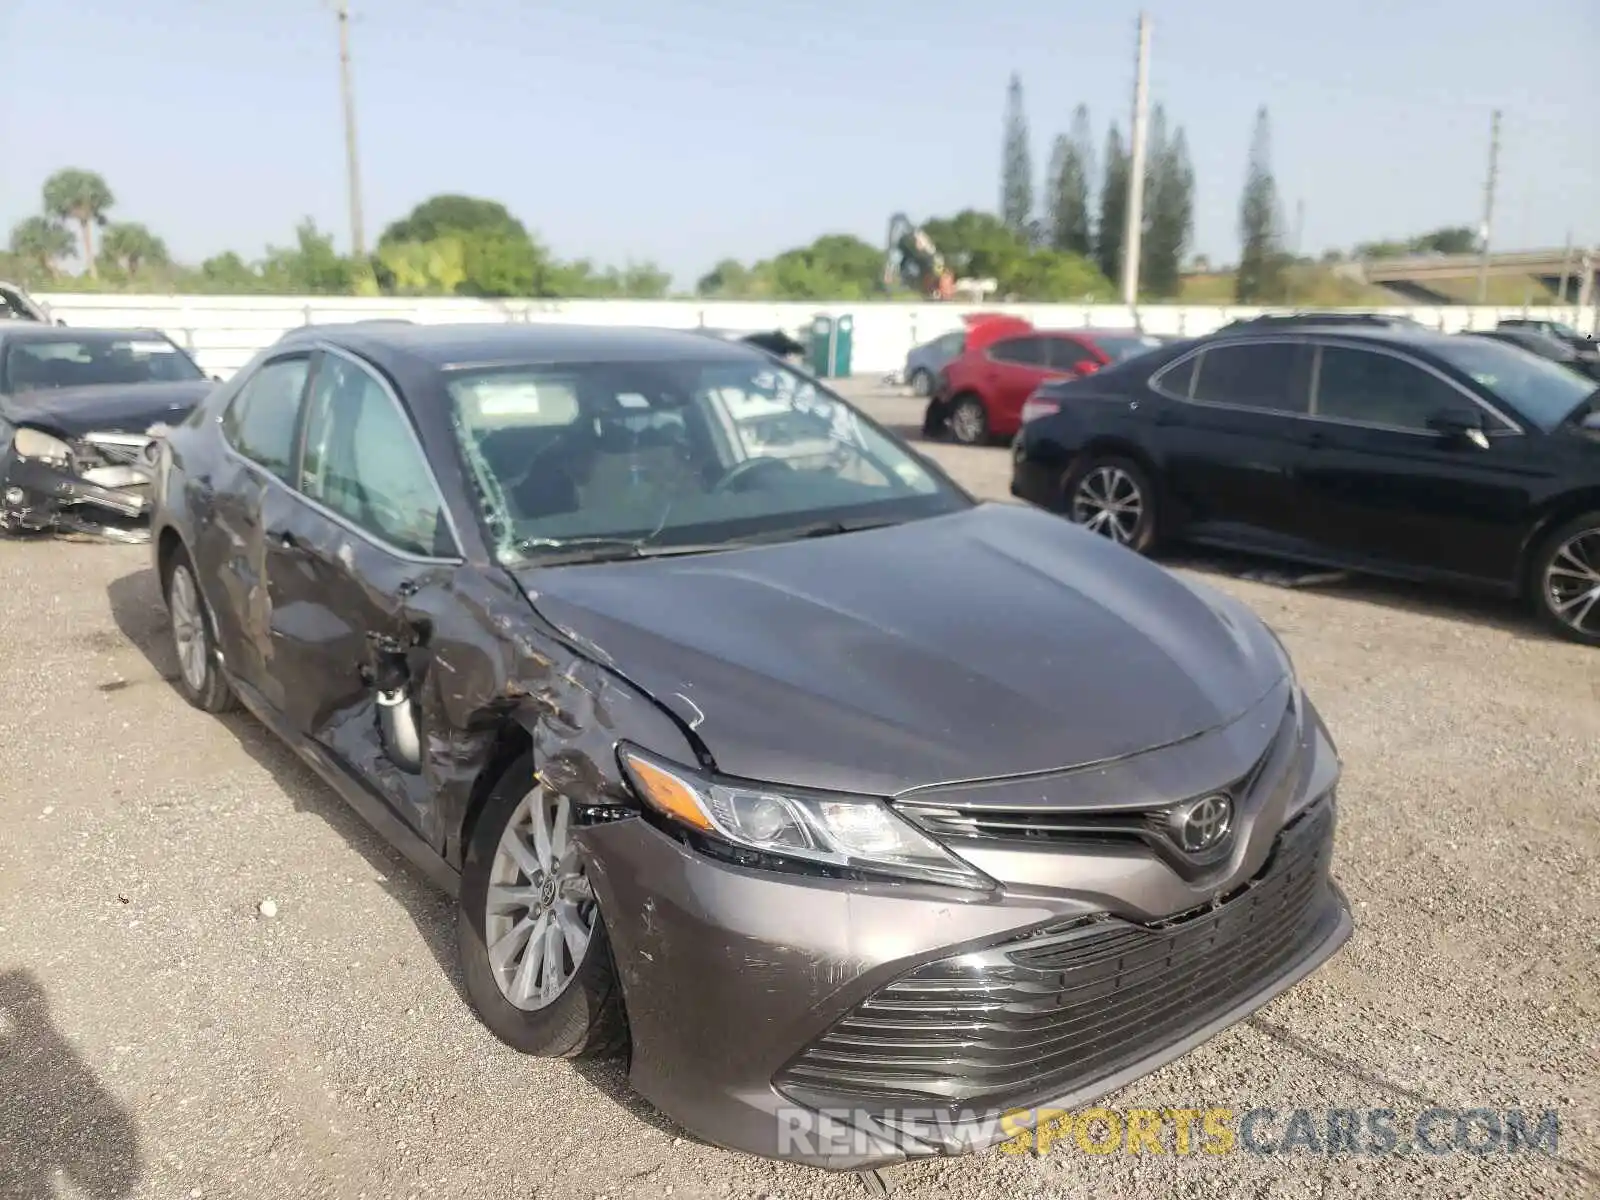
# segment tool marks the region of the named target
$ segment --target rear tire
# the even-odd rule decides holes
[[[1114,455],[1090,455],[1069,473],[1063,488],[1063,512],[1074,523],[1143,555],[1152,552],[1157,540],[1157,507],[1155,489],[1145,469],[1131,459]]]
[[[169,629],[179,666],[176,682],[180,692],[191,705],[205,712],[220,713],[237,708],[237,699],[221,668],[213,617],[197,584],[192,563],[186,551],[180,547],[173,552],[162,581],[163,595],[169,615]]]
[[[560,1058],[611,1057],[627,1049],[628,1033],[621,987],[601,915],[575,845],[568,839],[574,805],[539,786],[529,753],[507,767],[490,794],[468,840],[462,871],[458,911],[458,949],[467,991],[480,1018],[499,1039],[524,1054]],[[573,954],[574,930],[588,931],[580,953]],[[539,932],[553,930],[548,943],[535,941]],[[546,818],[542,835],[534,826]]]
[[[959,444],[968,445],[985,445],[990,439],[989,421],[987,411],[980,398],[972,393],[966,393],[956,397],[950,404],[944,424],[950,438]]]
[[[1530,591],[1538,616],[1551,630],[1568,639],[1589,646],[1600,646],[1600,510],[1580,515],[1558,526],[1542,542],[1533,559],[1530,576]]]

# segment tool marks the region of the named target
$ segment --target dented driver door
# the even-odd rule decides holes
[[[270,600],[271,667],[290,729],[323,747],[343,769],[359,776],[415,829],[432,837],[430,791],[419,766],[424,729],[418,697],[431,671],[432,612],[448,601],[459,559],[437,487],[407,417],[385,383],[362,363],[327,350],[319,358],[308,395],[295,492],[273,494],[264,505],[262,526]]]

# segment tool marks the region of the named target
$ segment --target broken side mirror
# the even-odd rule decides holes
[[[1480,413],[1458,408],[1447,408],[1434,413],[1428,420],[1428,427],[1448,441],[1469,443],[1480,449],[1489,449],[1489,442]]]

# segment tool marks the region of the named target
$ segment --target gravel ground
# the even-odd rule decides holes
[[[0,831],[0,1197],[151,1197],[856,1197],[862,1182],[721,1152],[692,1142],[630,1095],[616,1067],[524,1060],[496,1042],[465,1008],[453,960],[450,908],[321,784],[246,717],[207,718],[178,698],[153,577],[141,548],[73,543],[0,543]],[[1377,583],[1294,590],[1241,581],[1215,563],[1183,561],[1251,604],[1287,641],[1347,760],[1336,872],[1357,910],[1358,932],[1343,954],[1256,1017],[1109,1100],[1124,1107],[1394,1108],[1404,1125],[1428,1108],[1559,1109],[1558,1154],[1115,1156],[986,1154],[888,1172],[897,1195],[968,1197],[1510,1197],[1600,1195],[1600,802],[1600,654],[1547,639],[1511,608]],[[933,449],[974,490],[1003,499],[1008,466],[1003,450]],[[869,406],[892,424],[915,424],[918,406],[885,390],[857,385]]]

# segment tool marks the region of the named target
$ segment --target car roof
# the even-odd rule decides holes
[[[643,359],[674,361],[749,361],[768,357],[746,343],[705,336],[701,331],[622,326],[598,326],[556,323],[503,323],[416,324],[383,322],[307,326],[286,334],[284,340],[308,336],[377,360],[399,355],[438,369],[470,365],[504,365],[539,362],[622,362]]]
[[[146,327],[113,327],[60,326],[28,321],[0,322],[0,337],[8,340],[45,341],[80,341],[89,337],[140,339],[160,338],[170,342],[171,338],[161,329]]]
[[[1426,349],[1447,345],[1453,336],[1423,327],[1367,325],[1334,323],[1321,325],[1313,323],[1303,323],[1284,328],[1280,335],[1287,338],[1310,336],[1408,346]],[[1238,337],[1240,341],[1256,340],[1237,328],[1224,327],[1211,334],[1195,339],[1197,343],[1206,343]]]

